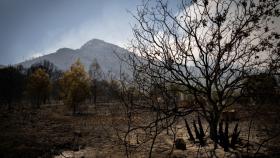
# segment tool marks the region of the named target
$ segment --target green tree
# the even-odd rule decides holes
[[[28,78],[26,90],[27,95],[28,95],[31,100],[32,104],[37,106],[39,108],[42,103],[45,103],[48,98],[49,98],[52,88],[49,76],[43,69],[39,68],[31,74]]]
[[[61,94],[64,100],[64,103],[73,109],[73,115],[77,114],[79,104],[80,104],[86,100],[90,95],[90,81],[89,77],[84,68],[84,67],[78,59],[71,67],[70,70],[66,71],[63,75],[62,79],[60,81],[61,86],[62,90]]]

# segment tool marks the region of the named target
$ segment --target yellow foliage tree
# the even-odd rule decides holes
[[[61,94],[64,99],[64,104],[68,105],[69,107],[73,109],[73,114],[76,114],[78,109],[79,105],[80,104],[86,100],[90,95],[90,79],[87,73],[84,68],[84,67],[78,59],[73,65],[72,63],[70,70],[66,71],[60,81],[61,89],[62,89]]]
[[[26,90],[27,95],[30,97],[32,104],[37,106],[38,109],[40,106],[43,102],[45,103],[49,96],[52,88],[49,76],[43,69],[39,68],[37,70],[32,73],[28,79]]]

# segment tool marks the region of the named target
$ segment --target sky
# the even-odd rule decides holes
[[[91,39],[96,38],[125,47],[132,35],[131,27],[133,24],[133,19],[131,15],[128,11],[135,12],[137,5],[141,4],[141,0],[0,0],[0,64],[3,65],[15,64],[31,58],[55,52],[57,49],[65,47],[76,49],[78,48]]]

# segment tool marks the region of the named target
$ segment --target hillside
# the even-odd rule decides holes
[[[97,39],[92,39],[83,45],[78,49],[62,48],[53,53],[36,58],[20,63],[25,68],[29,67],[33,64],[45,60],[52,62],[59,69],[64,71],[68,69],[71,65],[73,63],[78,59],[82,62],[88,71],[90,65],[95,58],[101,67],[102,71],[106,74],[110,73],[115,76],[119,76],[120,68],[122,69],[122,72],[128,72],[128,66],[120,61],[118,56],[123,57],[129,53],[127,50],[120,47],[116,45]]]

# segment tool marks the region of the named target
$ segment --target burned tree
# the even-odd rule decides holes
[[[11,110],[12,110],[14,102],[15,103],[19,103],[23,97],[24,92],[25,80],[26,76],[24,75],[20,66],[16,67],[9,66],[0,69],[0,104],[2,105],[8,105],[9,112]]]
[[[155,3],[148,2],[138,8],[137,12],[134,16],[138,23],[133,29],[134,33],[134,40],[132,40],[131,51],[134,52],[127,61],[134,67],[134,81],[145,96],[153,84],[160,90],[163,102],[159,105],[158,100],[152,104],[145,104],[158,111],[160,110],[167,116],[179,117],[188,114],[190,108],[181,108],[171,96],[167,86],[174,85],[180,87],[179,91],[194,98],[193,110],[197,111],[207,122],[210,128],[210,136],[213,141],[217,142],[217,128],[222,112],[235,104],[242,94],[245,80],[248,76],[260,74],[268,65],[269,54],[278,47],[276,42],[279,42],[278,33],[273,27],[270,27],[279,16],[279,2],[275,0],[251,0],[247,1],[243,0],[204,0],[182,1],[178,10],[175,12],[171,10],[166,2],[160,0]],[[160,118],[157,114],[156,121],[165,119],[166,117]],[[163,109],[163,104],[166,105]]]
[[[98,64],[97,59],[94,59],[92,63],[89,68],[89,76],[91,80],[91,89],[93,96],[93,103],[96,104],[97,94],[97,81],[101,79],[102,77],[102,73],[99,63]]]

